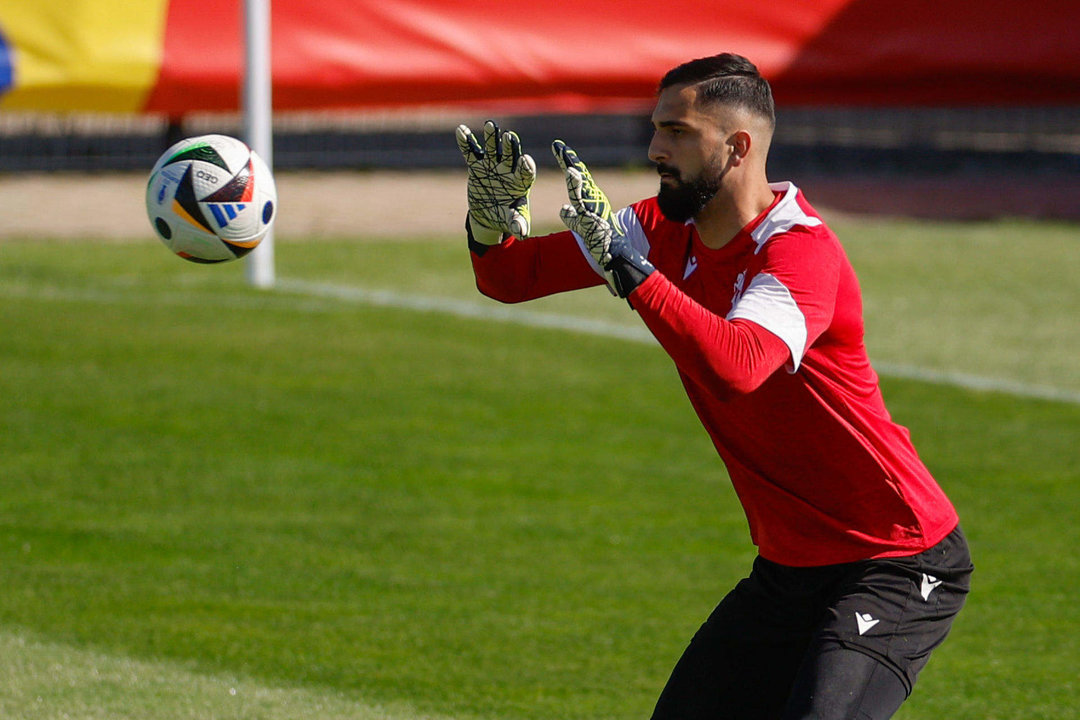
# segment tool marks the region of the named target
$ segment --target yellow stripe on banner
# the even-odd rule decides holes
[[[0,24],[10,46],[13,69],[13,87],[0,98],[0,109],[59,111],[137,112],[141,110],[157,76],[162,56],[168,0],[4,0],[0,8]]]

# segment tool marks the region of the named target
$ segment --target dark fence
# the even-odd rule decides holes
[[[874,109],[864,108],[800,108],[781,111],[770,160],[770,174],[779,177],[811,175],[918,175],[943,176],[1000,174],[1080,176],[1080,107],[1037,107],[1029,108]],[[172,122],[160,117],[57,116],[0,114],[0,172],[147,170],[170,143],[183,137],[212,132],[243,135],[237,116],[195,116]],[[478,129],[485,118],[447,111],[438,113],[365,115],[321,114],[282,115],[274,121],[274,164],[276,169],[413,169],[455,167],[461,163],[452,135],[455,124],[463,121]],[[574,146],[588,163],[599,167],[644,166],[651,128],[647,115],[548,115],[498,118],[503,125],[519,131],[525,145],[541,164],[553,165],[546,146],[558,136]]]

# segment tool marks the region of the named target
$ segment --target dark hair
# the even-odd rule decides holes
[[[677,66],[665,74],[659,85],[659,92],[674,85],[701,84],[696,100],[700,104],[724,103],[740,106],[767,119],[771,126],[775,126],[775,111],[770,85],[761,75],[756,66],[745,57],[731,53],[723,53],[718,55],[692,60]]]

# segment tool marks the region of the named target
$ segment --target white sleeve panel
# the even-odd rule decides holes
[[[625,207],[614,214],[621,221],[627,232],[627,237],[632,245],[643,257],[648,258],[650,245],[640,221],[632,207]],[[583,240],[577,233],[573,233],[581,251],[595,272],[601,277],[605,277],[604,273],[585,245]]]
[[[791,363],[787,370],[792,373],[797,371],[806,348],[808,333],[805,317],[787,288],[775,277],[765,272],[755,276],[746,290],[737,301],[727,316],[727,320],[742,319],[752,321],[781,338],[789,348],[791,355]]]

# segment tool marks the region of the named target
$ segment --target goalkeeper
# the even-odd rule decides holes
[[[667,73],[659,85],[649,155],[659,174],[658,194],[615,212],[578,154],[558,139],[551,147],[565,175],[569,201],[560,212],[568,231],[530,239],[529,193],[536,167],[514,134],[487,123],[479,140],[463,125],[456,134],[468,167],[468,243],[478,289],[498,301],[513,302],[603,284],[628,302],[673,360],[691,403],[728,470],[759,553],[748,575],[718,604],[678,660],[653,712],[656,720],[891,717],[910,693],[932,650],[944,640],[967,595],[972,566],[955,509],[916,453],[907,431],[890,420],[864,346],[861,294],[853,269],[836,237],[793,183],[767,181],[766,160],[775,122],[771,89],[752,63],[738,55],[726,54],[686,62]],[[605,378],[600,356],[601,381],[630,385],[634,378]]]

